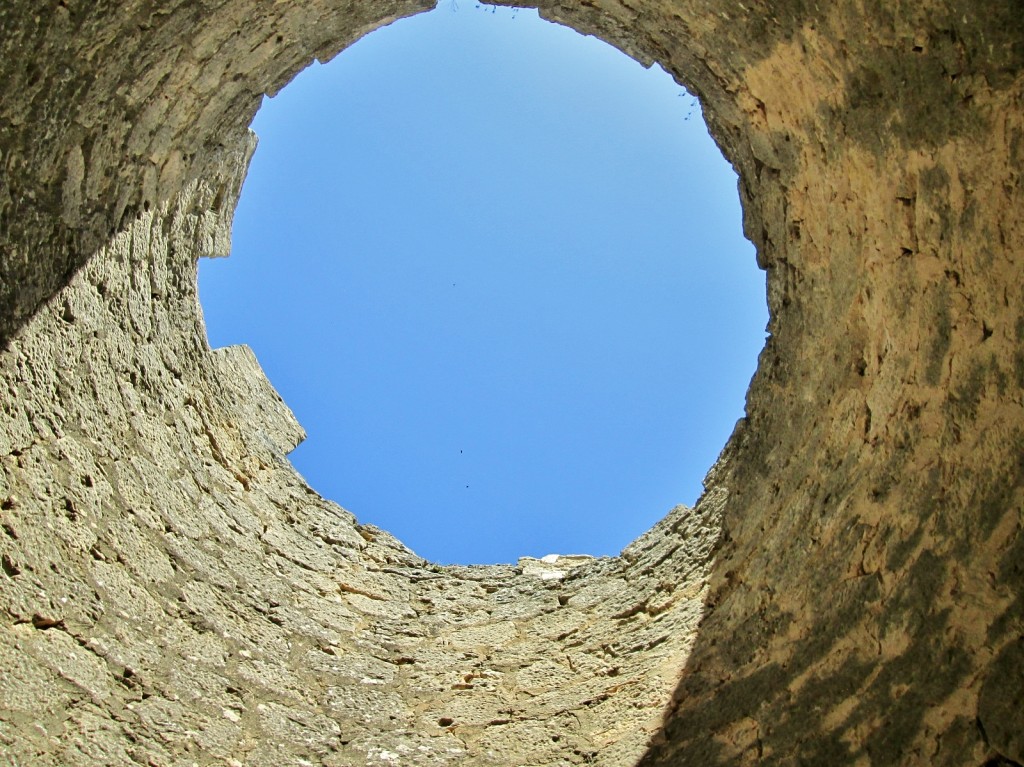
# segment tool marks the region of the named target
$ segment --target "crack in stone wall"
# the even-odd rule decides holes
[[[312,58],[326,59],[379,24],[423,8],[421,3],[120,2],[40,4],[11,0],[0,11],[0,326],[3,423],[0,427],[0,750],[15,764],[824,764],[987,765],[1024,763],[1020,706],[1024,577],[1024,279],[1024,16],[1012,0],[898,3],[668,0],[545,3],[541,13],[664,67],[700,97],[713,135],[739,172],[745,230],[768,274],[770,336],[748,395],[747,412],[711,474],[696,510],[679,508],[616,558],[580,562],[562,578],[545,578],[540,564],[440,569],[310,491],[284,457],[303,434],[246,349],[208,350],[195,292],[195,257],[227,251],[231,213],[253,144],[245,131],[263,92],[274,92]]]

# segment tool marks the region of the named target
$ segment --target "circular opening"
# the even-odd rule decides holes
[[[313,487],[367,521],[388,529],[421,555],[439,562],[491,562],[552,553],[614,554],[678,503],[694,504],[704,475],[742,414],[743,397],[765,337],[764,278],[743,235],[734,174],[706,133],[696,100],[658,68],[648,70],[604,43],[539,19],[535,11],[449,4],[370,34],[328,65],[312,67],[262,108],[253,127],[261,139],[236,215],[232,259],[202,262],[200,286],[211,345],[247,342],[310,436],[291,456]]]

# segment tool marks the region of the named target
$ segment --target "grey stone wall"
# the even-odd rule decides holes
[[[48,4],[11,0],[0,11],[0,391],[0,751],[11,764],[830,764],[1023,764],[1021,707],[1024,468],[1024,226],[1024,15],[1013,0],[894,3],[713,2],[689,1],[545,3],[544,14],[618,45],[642,61],[657,61],[701,97],[713,133],[739,173],[746,228],[768,277],[771,334],[748,395],[747,409],[694,510],[679,508],[616,559],[498,567],[438,568],[310,491],[284,458],[302,433],[246,349],[208,350],[195,294],[195,257],[227,251],[232,210],[252,145],[245,130],[262,93],[276,90],[313,57],[327,58],[380,23],[423,8],[418,3],[126,2]]]
[[[2,358],[5,412],[0,593],[5,609],[0,657],[0,744],[20,764],[303,764],[588,763],[598,758],[620,764],[639,758],[660,717],[699,618],[722,494],[707,497],[699,513],[681,507],[619,559],[440,568],[417,557],[385,532],[358,524],[349,513],[314,495],[284,457],[303,433],[244,346],[209,351],[197,310],[195,255],[218,241],[231,206],[233,190],[194,182],[170,205],[143,215],[95,256],[77,277],[33,318]]]

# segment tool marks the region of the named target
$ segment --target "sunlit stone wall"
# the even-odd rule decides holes
[[[644,62],[657,61],[701,97],[711,130],[739,172],[746,229],[768,274],[771,332],[741,422],[712,473],[697,510],[678,509],[614,560],[439,569],[309,491],[284,456],[303,434],[245,349],[208,350],[195,293],[195,257],[227,250],[231,214],[252,146],[246,128],[260,100],[315,57],[327,58],[377,25],[425,7],[419,3],[125,2],[10,2],[0,12],[0,375],[3,415],[0,425],[0,752],[12,764],[724,764],[748,763],[998,765],[1024,763],[1022,586],[1024,482],[1024,225],[1024,15],[1014,1],[812,4],[796,0],[545,4],[544,15],[609,41]]]

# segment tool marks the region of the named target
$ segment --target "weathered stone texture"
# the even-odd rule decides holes
[[[303,434],[247,349],[208,350],[195,293],[195,257],[226,253],[232,208],[253,144],[245,130],[263,92],[275,90],[314,57],[329,57],[363,33],[423,4],[301,2],[33,3],[11,0],[0,11],[0,338],[0,465],[0,750],[15,764],[709,764],[1022,764],[1024,423],[1024,14],[1014,0],[809,3],[798,0],[549,3],[543,13],[664,67],[701,96],[712,132],[739,172],[745,227],[767,272],[772,331],[748,395],[747,409],[694,510],[679,508],[616,559],[441,569],[312,493],[283,457]]]
[[[600,752],[616,763],[637,758],[654,732],[698,620],[720,505],[709,497],[699,513],[679,507],[655,533],[635,543],[628,560],[566,560],[572,568],[553,581],[510,566],[440,568],[421,560],[384,532],[357,524],[350,514],[312,493],[283,457],[303,435],[247,348],[208,351],[197,309],[194,254],[215,239],[221,223],[209,207],[233,202],[233,189],[193,183],[171,205],[143,215],[92,259],[81,274],[36,316],[3,357],[5,408],[1,598],[6,610],[0,654],[0,742],[12,757],[34,764],[224,763],[233,759],[248,765],[376,763],[396,754],[411,763],[554,763],[586,761]],[[671,553],[674,559],[659,581],[641,571]]]

